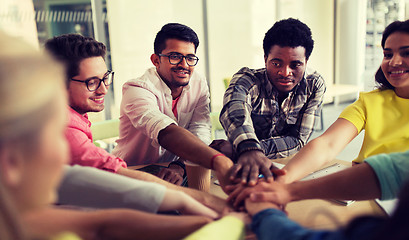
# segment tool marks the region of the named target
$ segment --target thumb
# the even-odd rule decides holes
[[[250,200],[254,202],[259,202],[263,201],[263,193],[253,193],[251,194],[250,195]]]
[[[282,169],[276,168],[272,168],[271,171],[275,176],[281,176],[286,174],[287,172],[287,171]]]

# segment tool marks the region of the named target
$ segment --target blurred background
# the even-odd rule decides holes
[[[207,77],[211,94],[211,106],[212,112],[220,111],[225,88],[224,79],[229,78],[242,67],[259,68],[264,67],[262,43],[265,32],[278,20],[290,17],[297,18],[306,23],[312,30],[315,46],[308,65],[322,74],[326,82],[328,89],[325,99],[326,104],[336,104],[350,101],[356,98],[358,92],[372,90],[374,86],[373,76],[382,58],[380,43],[383,29],[392,21],[408,19],[409,10],[409,0],[228,0],[0,0],[0,29],[14,35],[25,39],[40,49],[48,38],[66,33],[79,33],[85,36],[93,37],[107,45],[109,51],[106,61],[109,68],[115,71],[115,81],[106,100],[106,109],[101,113],[90,115],[92,121],[97,121],[119,117],[119,106],[121,99],[121,87],[125,81],[142,75],[148,67],[153,66],[149,59],[153,51],[153,42],[156,34],[165,23],[178,22],[190,26],[199,35],[200,43],[197,54],[200,60],[196,70]]]

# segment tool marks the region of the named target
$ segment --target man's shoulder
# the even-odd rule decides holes
[[[256,69],[251,69],[247,67],[242,67],[237,73],[233,75],[232,82],[234,82],[237,84],[241,84],[241,85],[250,83],[251,84],[255,84],[262,83],[264,80],[266,76],[265,71],[266,73],[266,68]]]
[[[200,86],[204,84],[207,85],[207,82],[205,76],[201,74],[195,70],[192,75],[189,81],[189,86],[195,85],[199,85]]]
[[[135,87],[145,89],[154,92],[160,91],[161,85],[160,81],[161,81],[157,73],[155,68],[154,67],[146,70],[146,71],[142,76],[135,78],[129,80],[125,82],[122,89],[123,93],[130,89],[134,89]]]
[[[318,91],[325,91],[326,89],[325,83],[324,79],[320,73],[313,69],[309,68],[308,67],[305,71],[304,79],[305,79],[306,86],[309,90],[310,89],[315,92]]]
[[[305,79],[308,81],[323,82],[324,80],[321,74],[315,70],[311,68],[306,68],[305,73]]]
[[[82,116],[73,109],[70,106],[69,109],[69,120],[67,126],[69,128],[85,129],[91,125],[91,123],[86,117]]]

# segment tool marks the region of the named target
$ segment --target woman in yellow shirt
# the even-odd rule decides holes
[[[343,111],[340,116],[322,135],[311,141],[299,151],[284,168],[287,173],[277,178],[278,181],[289,183],[300,179],[329,161],[334,159],[340,151],[358,135],[361,131],[365,130],[364,141],[358,157],[353,161],[359,163],[367,157],[381,153],[401,152],[409,149],[409,20],[393,22],[385,29],[381,43],[384,55],[381,65],[375,76],[378,86],[376,90],[361,94],[358,100]]]

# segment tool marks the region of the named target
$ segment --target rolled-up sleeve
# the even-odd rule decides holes
[[[168,126],[172,124],[178,125],[176,121],[165,114],[161,111],[166,107],[166,102],[158,101],[160,100],[156,97],[159,93],[155,95],[153,92],[144,88],[137,86],[124,86],[123,93],[123,97],[122,101],[124,114],[126,114],[130,120],[133,126],[139,130],[144,132],[144,134],[154,141],[155,146],[159,146],[158,139],[159,132]],[[171,95],[167,100],[168,101],[172,101]],[[172,102],[168,103],[171,107],[171,103]]]
[[[107,152],[106,150],[99,147],[95,146],[91,139],[81,129],[73,127],[67,127],[65,134],[70,146],[71,158],[71,165],[77,164],[84,166],[89,166],[113,172],[117,172],[120,167],[127,168],[127,165],[125,161]]]
[[[371,166],[375,173],[378,179],[381,189],[381,200],[391,199],[396,198],[399,191],[409,176],[409,151],[401,153],[383,154],[373,156],[366,159],[365,162]]]

